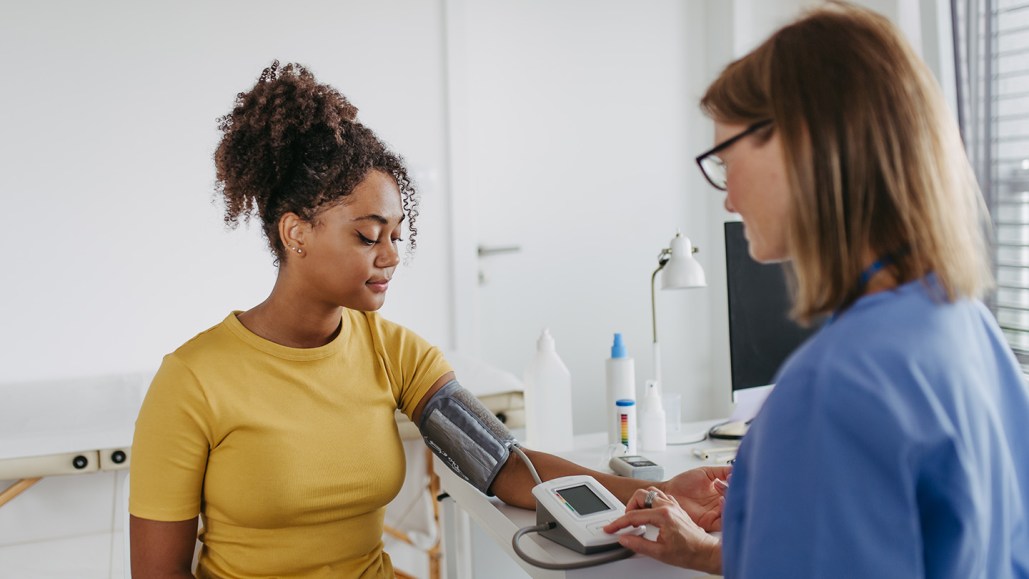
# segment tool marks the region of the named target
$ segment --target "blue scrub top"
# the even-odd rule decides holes
[[[728,491],[723,523],[723,563],[726,578],[830,577],[835,578],[1029,578],[1029,388],[992,315],[978,300],[943,301],[934,276],[892,290],[866,296],[808,340],[781,368],[775,387],[741,445]]]

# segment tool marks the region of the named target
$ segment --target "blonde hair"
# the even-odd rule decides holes
[[[874,12],[838,1],[813,11],[779,31],[752,52],[728,66],[701,99],[701,108],[718,122],[746,125],[769,118],[780,135],[791,192],[786,245],[792,261],[795,318],[803,321],[848,307],[862,294],[859,279],[869,252],[893,259],[890,270],[901,284],[935,273],[946,300],[979,296],[992,282],[984,235],[988,226],[986,209],[951,114],[931,73],[889,21]]]

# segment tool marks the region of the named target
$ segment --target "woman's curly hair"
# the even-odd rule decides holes
[[[257,214],[271,249],[280,263],[286,252],[278,232],[278,220],[288,211],[310,221],[322,211],[341,203],[371,170],[379,170],[393,177],[398,186],[410,234],[409,250],[414,251],[417,231],[418,200],[402,158],[393,152],[368,128],[356,121],[357,109],[340,93],[329,85],[319,83],[305,67],[293,63],[280,67],[277,59],[262,74],[251,91],[238,94],[232,112],[218,119],[223,136],[215,153],[216,187],[225,200],[225,223],[233,228]]]

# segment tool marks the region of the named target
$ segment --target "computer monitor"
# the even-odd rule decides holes
[[[791,301],[783,267],[778,264],[760,264],[751,258],[741,222],[726,222],[724,226],[726,255],[732,400],[740,390],[772,384],[776,372],[787,358],[815,329],[802,327],[789,318]]]

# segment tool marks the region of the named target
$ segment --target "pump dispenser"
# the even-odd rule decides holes
[[[658,382],[649,379],[645,384],[642,408],[638,421],[641,447],[645,451],[665,451],[667,442],[666,427],[666,417]]]
[[[548,329],[544,329],[538,339],[536,353],[525,372],[526,444],[529,448],[549,452],[564,452],[573,450],[574,445],[572,423],[571,380],[569,371],[557,354],[554,340]]]
[[[609,444],[615,444],[620,442],[620,428],[617,416],[616,404],[618,400],[636,400],[634,360],[628,356],[628,352],[621,333],[615,333],[611,351],[611,357],[606,360],[606,400],[608,419]]]

